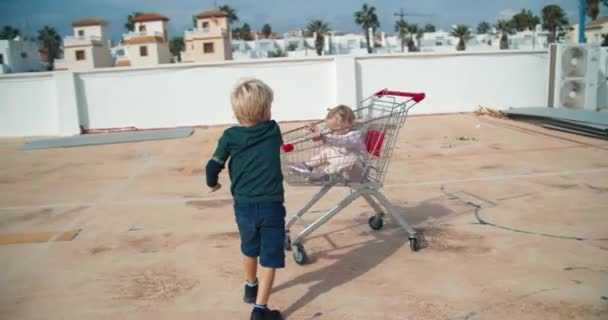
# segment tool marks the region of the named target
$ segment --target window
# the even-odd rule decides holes
[[[81,61],[86,59],[85,55],[85,51],[83,50],[78,50],[75,52],[76,58],[77,61]]]
[[[205,29],[209,28],[209,22],[202,22],[202,28]]]
[[[83,37],[85,35],[85,31],[83,30],[78,30],[78,35],[79,37]]]
[[[148,53],[147,46],[140,46],[139,50],[140,52],[140,56],[148,56]]]
[[[27,53],[25,52],[21,52],[20,56],[24,59],[28,57]]]
[[[214,51],[214,43],[204,43],[204,53],[213,53]]]
[[[145,32],[146,30],[146,26],[144,25],[140,25],[139,27],[139,31],[141,32]]]
[[[0,65],[4,64],[3,58],[3,54],[0,54]]]

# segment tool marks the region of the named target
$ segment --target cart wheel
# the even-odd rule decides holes
[[[307,257],[303,247],[301,244],[299,244],[292,247],[294,260],[297,264],[302,265],[306,263],[307,259]]]
[[[371,229],[376,230],[380,230],[383,226],[383,220],[381,217],[375,216],[373,216],[369,218],[368,223]]]
[[[410,238],[409,239],[410,245],[410,249],[415,252],[419,250],[419,243],[417,238],[416,237],[412,237]]]
[[[289,235],[286,235],[285,240],[284,247],[285,245],[285,250],[287,251],[291,251],[291,240]]]

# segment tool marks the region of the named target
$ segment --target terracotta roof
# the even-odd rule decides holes
[[[586,29],[588,29],[599,28],[603,26],[601,25],[608,24],[608,16],[602,16],[604,17],[600,17],[593,21],[590,21],[590,22],[586,24]]]
[[[169,21],[169,18],[168,18],[157,13],[145,13],[145,14],[132,18],[133,22],[140,22],[159,21]]]
[[[93,26],[104,25],[108,24],[103,20],[94,18],[86,18],[73,22],[72,25],[74,27],[78,27]]]
[[[160,42],[164,42],[164,40],[162,37],[154,36],[144,36],[140,37],[136,37],[125,40],[122,41],[123,44],[138,44],[143,43]]]
[[[204,18],[223,17],[228,17],[228,14],[225,12],[217,9],[213,9],[205,12],[200,13],[194,17],[201,19],[199,18]]]

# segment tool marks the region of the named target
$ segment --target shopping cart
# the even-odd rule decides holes
[[[419,240],[415,231],[400,214],[381,191],[391,157],[397,141],[399,130],[404,124],[410,109],[425,98],[425,94],[394,91],[384,89],[362,101],[358,109],[354,110],[357,117],[353,128],[361,137],[361,148],[353,158],[354,151],[338,147],[329,153],[337,158],[322,160],[328,163],[338,164],[338,171],[322,175],[310,173],[305,170],[298,170],[297,164],[306,163],[306,161],[319,161],[319,155],[333,147],[329,145],[329,139],[324,139],[343,129],[330,129],[325,120],[288,131],[283,134],[284,143],[281,158],[283,174],[288,184],[296,186],[321,186],[320,191],[292,217],[286,223],[286,236],[285,249],[293,251],[294,260],[299,264],[306,264],[307,257],[302,243],[304,239],[360,196],[371,206],[375,213],[367,222],[373,230],[380,230],[383,225],[383,218],[386,212],[399,223],[408,234],[411,251],[419,250]],[[333,188],[339,186],[350,187],[350,194],[314,222],[306,226],[292,241],[289,234],[290,227],[304,215],[307,211]]]

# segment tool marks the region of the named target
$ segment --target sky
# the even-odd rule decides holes
[[[306,0],[217,0],[218,5],[228,4],[236,10],[239,20],[236,24],[249,23],[253,30],[260,30],[263,24],[269,23],[275,32],[281,34],[289,30],[304,28],[310,19],[321,19],[329,24],[331,30],[349,32],[358,32],[361,28],[354,23],[354,12],[360,9],[364,3],[375,7],[380,21],[380,31],[393,32],[395,22],[398,18],[393,15],[403,9],[408,22],[423,24],[429,23],[448,31],[454,24],[465,24],[475,28],[480,21],[495,22],[499,19],[509,18],[522,9],[529,9],[539,16],[542,8],[550,3],[560,5],[568,15],[570,22],[578,22],[578,0],[389,0]],[[192,26],[192,15],[213,8],[214,0],[0,0],[0,26],[9,25],[19,28],[25,36],[32,36],[44,25],[54,26],[61,35],[72,34],[71,22],[86,17],[106,19],[112,40],[117,41],[123,36],[126,16],[133,11],[157,12],[170,18],[170,37],[183,35],[184,30]],[[601,15],[608,14],[608,8],[603,8]]]

